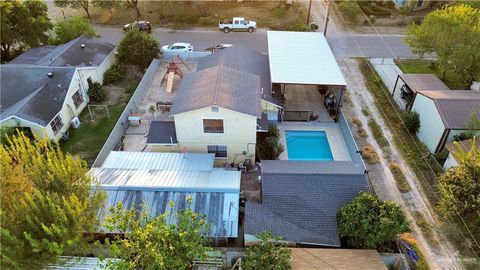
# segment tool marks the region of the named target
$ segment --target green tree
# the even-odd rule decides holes
[[[2,202],[0,210],[2,220],[0,233],[2,242],[1,269],[42,269],[47,265],[57,260],[60,255],[66,252],[82,253],[89,239],[83,236],[83,232],[95,232],[98,224],[97,213],[103,203],[104,195],[98,191],[91,191],[92,180],[87,174],[88,170],[86,162],[61,151],[58,145],[52,143],[47,139],[32,141],[22,134],[7,138],[9,144],[1,144],[0,148],[1,194]]]
[[[125,6],[128,8],[134,9],[137,15],[137,17],[141,17],[141,14],[138,7],[138,0],[122,0]]]
[[[60,44],[68,42],[84,34],[92,36],[97,36],[92,26],[86,18],[80,17],[72,17],[63,21],[59,21],[55,26],[55,34],[56,36],[55,43]]]
[[[69,7],[75,9],[83,9],[86,13],[88,18],[90,19],[91,17],[89,10],[90,10],[91,4],[90,0],[54,0],[54,4],[58,7],[62,8],[66,8]]]
[[[14,0],[12,1],[0,1],[0,31],[1,55],[2,61],[7,61],[11,60],[12,56],[11,54],[13,50],[22,51],[21,48],[35,47],[48,42],[48,37],[47,32],[53,27],[47,15],[47,7],[43,0],[22,1]]]
[[[114,240],[107,242],[111,256],[121,260],[107,260],[107,269],[191,269],[194,259],[206,259],[208,249],[205,245],[205,241],[200,234],[208,229],[206,222],[205,216],[194,212],[190,208],[192,199],[190,196],[186,198],[186,209],[175,213],[166,213],[154,217],[150,216],[146,209],[140,213],[131,210],[125,211],[121,203],[111,209],[111,215],[107,216],[105,226],[108,230],[119,232]],[[168,222],[170,215],[175,215],[177,222],[172,224]],[[172,211],[175,206],[173,202],[169,202],[169,206]]]
[[[403,113],[402,118],[404,122],[406,127],[411,133],[415,133],[419,130],[420,126],[420,117],[417,111],[410,111],[408,112]]]
[[[465,150],[461,147],[457,146],[457,150],[453,154],[459,165],[449,169],[440,176],[438,186],[440,195],[440,199],[438,204],[438,208],[445,218],[450,217],[458,222],[460,228],[466,229],[460,219],[462,217],[465,223],[476,239],[480,239],[480,152],[480,148],[476,147],[474,137],[471,149]],[[467,231],[466,235],[471,236]]]
[[[397,235],[408,231],[409,227],[407,219],[399,206],[390,201],[382,201],[374,195],[366,192],[362,192],[350,202],[343,206],[337,214],[338,228],[340,237],[345,238],[351,246],[357,248],[372,249],[383,248],[396,238]]]
[[[357,23],[358,21],[358,17],[362,12],[361,8],[360,8],[356,2],[357,1],[344,1],[340,3],[337,7],[339,11],[346,19],[352,23]]]
[[[117,59],[120,64],[132,65],[136,66],[141,69],[146,69],[154,58],[158,58],[160,54],[160,45],[158,41],[148,34],[137,30],[130,30],[125,33],[117,48],[118,54]]]
[[[450,70],[461,77],[464,83],[469,85],[478,73],[480,69],[480,30],[480,10],[467,5],[460,5],[456,6],[447,6],[439,10],[434,11],[428,14],[420,25],[413,24],[409,25],[406,31],[406,41],[410,46],[414,53],[421,55],[428,53],[436,53],[439,66],[441,68],[444,79],[446,71]]]
[[[92,3],[95,7],[98,7],[103,9],[107,9],[110,13],[110,14],[114,14],[113,13],[112,9],[117,8],[121,5],[121,0],[93,0]]]
[[[269,270],[282,270],[291,269],[290,264],[291,254],[291,250],[286,245],[279,242],[282,239],[273,237],[269,232],[264,232],[257,236],[260,240],[261,238],[261,243],[257,245],[247,248],[244,259],[242,263],[242,267],[247,270],[254,270],[258,269]]]
[[[106,94],[102,86],[99,82],[94,82],[90,88],[89,87],[88,93],[91,102],[101,102],[106,100]]]

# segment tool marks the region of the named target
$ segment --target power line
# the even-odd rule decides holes
[[[356,46],[365,58],[365,54],[352,34],[352,32],[344,21],[343,18],[335,5],[334,6],[335,10],[334,11],[340,19],[345,26],[347,30],[350,34]],[[472,237],[477,246],[480,248],[478,243],[466,224],[456,208],[454,207],[455,211],[461,220],[465,227]],[[382,108],[378,107],[391,127],[393,127],[392,123],[388,119],[385,113]],[[437,200],[439,199],[433,188],[428,181],[424,183],[426,183],[431,190]],[[392,102],[387,95],[387,98],[397,114],[397,115],[401,116],[397,109],[392,103]],[[391,51],[393,56],[395,55],[383,38],[379,35],[377,30],[377,33],[385,44],[387,48]],[[410,132],[407,131],[408,133],[421,153],[421,149],[413,138]],[[436,179],[435,172],[431,166],[427,161],[427,164],[432,172],[438,183],[438,179]],[[464,239],[467,240],[467,239],[463,234],[456,224],[455,225]],[[406,126],[402,118],[399,117],[403,126],[406,128]],[[403,148],[407,152],[408,156],[411,156],[410,150]],[[377,76],[375,76],[376,81],[381,84]],[[452,220],[453,220],[449,213],[446,215]],[[369,64],[369,68],[373,73],[374,71]],[[441,237],[445,239],[443,235],[437,231]],[[417,164],[413,163],[417,169],[419,169]],[[475,250],[470,246],[475,255],[476,254]],[[422,176],[425,176],[421,170],[419,170],[422,174]],[[411,177],[412,175],[408,172]]]

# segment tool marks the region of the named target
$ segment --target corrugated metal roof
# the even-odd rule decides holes
[[[446,91],[423,91],[419,93],[433,100],[444,124],[446,129],[465,129],[468,121],[472,113],[476,113],[479,118],[480,116],[480,92],[469,90],[450,90]]]
[[[324,35],[320,32],[296,32],[274,31],[267,31],[270,70],[272,83],[302,84],[323,85],[338,85],[345,86],[346,82],[343,75]]]
[[[118,169],[94,168],[90,171],[95,178],[101,180],[101,188],[112,190],[154,190],[173,191],[196,192],[240,192],[240,172],[236,171],[231,171],[223,169],[201,170],[177,170],[137,169]]]
[[[103,168],[118,169],[133,169],[156,170],[210,170],[213,168],[214,158],[214,154],[202,153],[171,153],[149,152],[138,152],[116,151],[111,151],[101,167]]]
[[[65,256],[61,256],[58,262],[54,264],[47,266],[47,269],[52,270],[68,269],[71,270],[98,270],[105,269],[105,263],[100,260],[99,258],[95,257],[81,257]],[[108,259],[111,260],[116,260],[114,259]]]
[[[111,207],[122,201],[125,209],[135,209],[140,211],[144,206],[152,216],[168,213],[175,213],[186,208],[186,196],[192,196],[192,203],[191,208],[196,212],[206,215],[207,221],[211,226],[208,232],[204,232],[205,236],[216,237],[238,237],[238,216],[241,172],[213,167],[214,154],[202,153],[191,153],[185,154],[177,153],[141,152],[118,152],[112,151],[107,158],[101,168],[92,168],[90,172],[99,182],[99,188],[107,192],[107,201],[104,209],[98,214],[102,224]],[[176,221],[174,214],[168,216],[168,222],[172,223]],[[175,203],[175,208],[171,210],[167,204],[171,201]]]
[[[421,91],[425,91],[430,90],[434,91],[445,90],[450,90],[436,75],[432,74],[399,74],[400,78],[405,82],[414,93]]]
[[[177,92],[171,108],[170,115],[187,112],[212,106],[216,106],[242,113],[254,116],[260,118],[261,116],[260,78],[256,75],[231,68],[223,65],[218,66],[191,73],[187,73],[184,77]]]

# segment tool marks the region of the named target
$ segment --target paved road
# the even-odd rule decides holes
[[[407,44],[405,44],[401,35],[379,35],[345,34],[336,33],[326,36],[336,57],[342,58],[349,57],[366,57],[409,58],[414,57]],[[253,33],[249,33],[239,32],[226,34],[220,31],[208,30],[184,30],[154,29],[153,34],[163,45],[175,42],[188,42],[192,44],[195,50],[203,50],[209,47],[222,43],[241,44],[251,48],[259,52],[266,53],[268,49],[267,46],[266,30],[259,30]],[[122,30],[117,27],[95,26],[97,32],[104,39],[115,44],[122,36]]]

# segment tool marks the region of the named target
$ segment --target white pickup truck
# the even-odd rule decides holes
[[[256,29],[257,25],[255,21],[249,21],[242,17],[233,17],[233,20],[228,20],[220,21],[218,27],[220,29],[227,33],[231,31],[247,31],[251,33]]]

